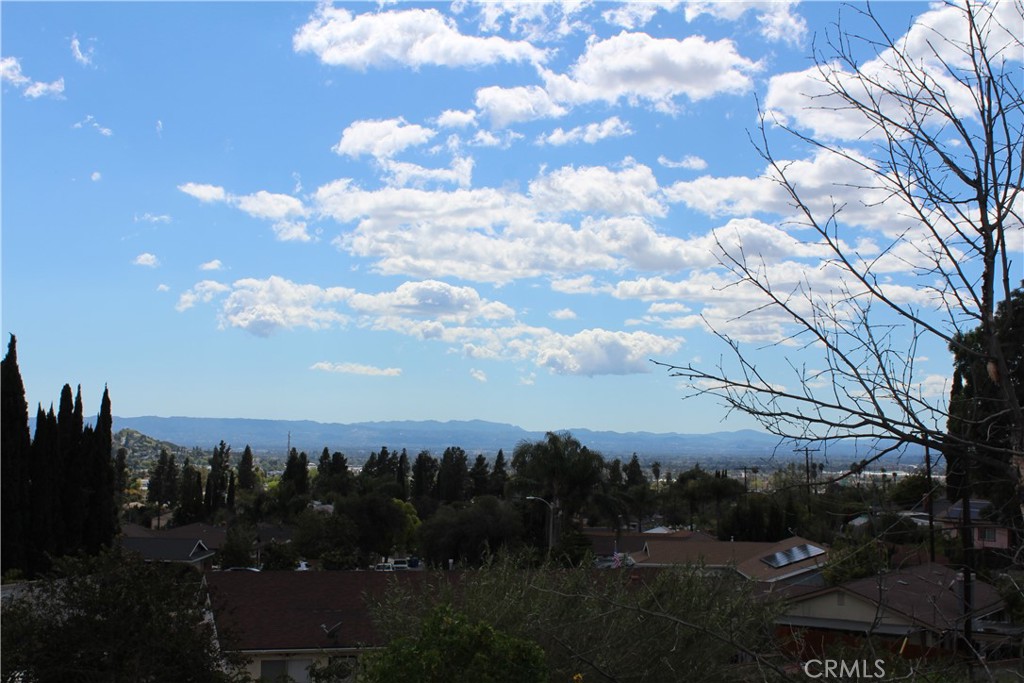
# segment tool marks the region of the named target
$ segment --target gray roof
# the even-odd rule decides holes
[[[187,563],[199,563],[215,554],[201,540],[194,538],[176,538],[150,537],[148,538],[121,538],[121,545],[126,550],[140,554],[146,561],[182,562]]]

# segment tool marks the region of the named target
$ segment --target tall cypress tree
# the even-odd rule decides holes
[[[61,391],[57,415],[57,449],[62,475],[61,491],[63,515],[63,532],[59,544],[62,553],[75,553],[82,547],[87,501],[88,462],[81,452],[82,430],[81,422],[75,415],[75,406],[70,385],[65,384]]]
[[[52,408],[47,415],[39,405],[37,413],[35,434],[31,449],[32,462],[31,467],[31,552],[29,560],[31,573],[38,574],[49,569],[50,557],[58,556],[62,550],[58,545],[63,525],[63,514],[60,502],[60,486],[59,455],[57,449],[57,420]]]
[[[237,487],[243,490],[253,490],[255,487],[255,480],[254,459],[252,451],[249,445],[246,445],[240,460],[238,467]]]
[[[18,569],[24,571],[28,568],[29,500],[30,472],[30,437],[28,419],[28,407],[23,383],[17,361],[16,338],[11,334],[7,353],[0,363],[0,499],[2,503],[2,532],[0,536],[0,561],[3,571]]]
[[[115,506],[114,469],[112,457],[112,416],[109,389],[105,387],[96,424],[93,429],[86,428],[83,432],[79,456],[86,464],[85,480],[86,488],[86,518],[83,533],[83,545],[88,554],[97,554],[101,548],[111,544],[119,528],[118,512]],[[79,387],[75,405],[75,417],[77,423],[81,414],[81,388]]]

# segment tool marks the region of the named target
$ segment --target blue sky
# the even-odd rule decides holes
[[[16,333],[30,407],[55,400],[63,382],[81,383],[90,413],[108,383],[116,414],[307,419],[329,422],[402,419],[487,419],[539,429],[571,428],[703,432],[752,426],[708,401],[683,401],[675,381],[648,361],[712,362],[723,350],[706,328],[708,321],[757,346],[779,340],[783,333],[773,320],[736,318],[752,305],[746,293],[728,287],[716,261],[713,235],[729,235],[784,269],[814,269],[820,262],[783,224],[789,208],[762,177],[764,165],[747,136],[756,126],[758,100],[805,132],[842,136],[842,128],[801,101],[812,45],[841,12],[837,3],[480,4],[132,3],[14,3],[2,4],[2,162],[3,334]],[[930,8],[926,3],[879,3],[879,16],[896,37]],[[777,149],[813,180],[834,173],[807,148],[780,136]],[[949,372],[949,354],[934,349],[922,366],[925,376],[939,384]],[[850,240],[870,240],[880,221],[865,217],[850,225]],[[782,362],[768,348],[764,363]]]

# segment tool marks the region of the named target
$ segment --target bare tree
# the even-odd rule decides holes
[[[713,395],[785,440],[822,446],[849,440],[870,449],[869,461],[914,444],[982,462],[1010,480],[1024,506],[1024,423],[1019,392],[1022,341],[1007,338],[996,322],[997,307],[1012,305],[1021,280],[1024,245],[1020,196],[1024,177],[1024,103],[1022,99],[1024,5],[1018,0],[986,4],[967,0],[933,8],[902,37],[890,36],[869,5],[843,9],[865,32],[840,19],[815,55],[815,68],[802,95],[808,107],[792,118],[769,97],[762,110],[755,144],[792,212],[784,226],[793,235],[811,235],[800,244],[801,253],[822,259],[801,273],[784,272],[721,231],[716,238],[720,262],[739,296],[753,296],[747,314],[727,324],[705,323],[729,350],[714,366],[661,364],[686,381],[688,396]],[[922,355],[952,352],[990,388],[985,411],[951,410],[948,381],[943,392],[930,389],[919,360]],[[767,320],[783,333],[770,347],[786,352],[787,365],[759,363],[761,349],[728,332],[733,324],[763,324]],[[780,132],[828,162],[833,178],[808,178],[799,163],[784,160],[774,142]],[[962,531],[965,559],[965,613],[970,613],[971,521],[965,514]],[[998,443],[983,437],[997,423],[1007,434]],[[871,226],[871,241],[854,241],[861,226]],[[964,640],[971,645],[970,619],[965,619]],[[962,490],[966,509],[970,488]]]
[[[1010,299],[1021,278],[1021,189],[1024,176],[1024,105],[1022,101],[1022,3],[1015,1],[989,4],[961,3],[944,6],[942,20],[918,24],[899,40],[888,34],[869,6],[850,10],[870,27],[870,36],[850,30],[841,20],[816,55],[814,92],[804,93],[817,115],[846,134],[808,133],[771,107],[763,108],[755,144],[767,163],[768,175],[783,192],[794,212],[785,225],[792,235],[807,234],[804,253],[823,254],[820,264],[794,278],[718,232],[719,259],[739,293],[756,295],[744,320],[756,322],[770,317],[786,332],[773,346],[786,350],[787,368],[758,364],[759,349],[732,337],[724,326],[708,325],[730,350],[714,366],[661,364],[687,381],[689,396],[714,395],[732,409],[755,417],[766,429],[787,440],[824,443],[851,440],[871,446],[875,458],[913,443],[941,449],[972,444],[950,444],[948,391],[930,392],[918,362],[921,354],[954,350],[980,358],[1000,389],[998,413],[1009,418],[1013,434],[1004,447],[987,452],[1007,464],[1007,475],[1021,480],[1024,469],[1024,416],[1010,377],[1012,360],[994,322],[997,304]],[[832,192],[813,187],[772,146],[780,130],[833,162]],[[872,243],[851,243],[851,225],[873,225]],[[969,348],[962,343],[966,334],[979,329],[984,343]],[[840,199],[853,191],[860,197],[856,205]]]

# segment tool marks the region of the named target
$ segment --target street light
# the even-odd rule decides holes
[[[527,496],[525,500],[538,501],[543,503],[548,507],[549,511],[548,546],[549,544],[548,553],[549,560],[551,555],[553,543],[553,524],[554,512],[552,503],[542,498],[533,496]]]

